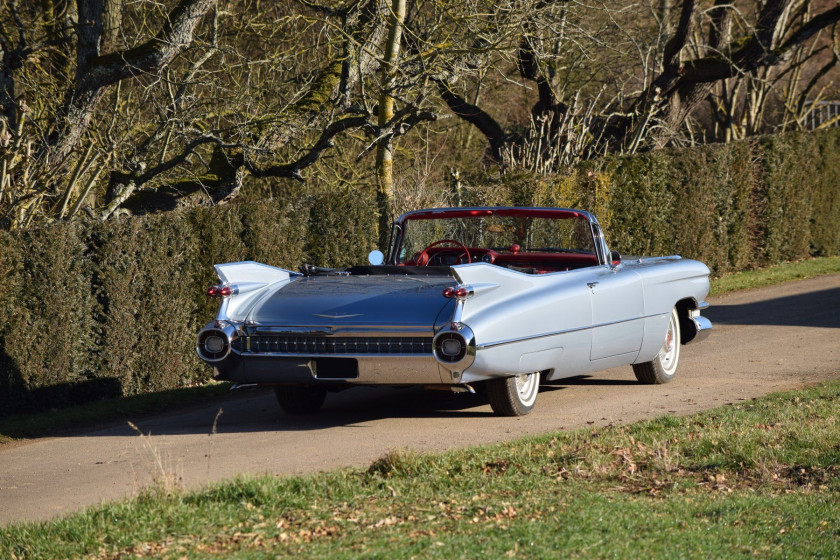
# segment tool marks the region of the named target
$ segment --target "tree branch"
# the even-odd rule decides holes
[[[183,0],[171,11],[163,28],[155,37],[133,48],[104,55],[93,58],[85,68],[76,90],[76,94],[105,87],[123,79],[145,73],[155,72],[171,62],[177,54],[184,50],[191,42],[198,25],[206,13],[215,5],[217,0]]]
[[[708,45],[714,51],[719,51],[724,45],[729,43],[731,36],[732,8],[730,0],[715,0],[714,6],[710,11],[711,22],[710,27]]]
[[[290,163],[270,166],[264,169],[257,168],[246,159],[244,163],[246,170],[256,178],[273,177],[290,177],[302,182],[301,170],[315,163],[326,149],[330,148],[334,145],[333,138],[340,133],[352,128],[361,128],[368,124],[367,116],[352,116],[343,118],[332,123],[324,130],[316,143],[299,159]]]
[[[484,134],[490,145],[494,159],[500,160],[506,137],[505,132],[498,122],[487,113],[475,105],[469,103],[462,97],[453,92],[449,85],[442,80],[435,79],[434,81],[438,87],[439,93],[450,109],[455,115],[475,126]]]
[[[840,60],[837,51],[833,51],[831,59],[816,72],[808,83],[803,89],[797,104],[797,113],[801,114],[803,111],[809,96],[817,84],[831,69],[835,67]]]
[[[676,70],[679,65],[680,53],[685,46],[687,42],[694,18],[696,10],[696,0],[683,0],[679,22],[674,34],[667,42],[663,51],[663,65],[666,73]]]
[[[757,39],[759,48],[767,51],[772,50],[777,30],[778,23],[786,8],[790,0],[766,0],[758,15],[754,33],[755,38]]]
[[[741,48],[733,49],[729,59],[716,54],[686,62],[683,68],[681,80],[681,85],[705,83],[726,79],[742,73],[749,73],[760,67],[776,65],[784,61],[797,46],[814,35],[819,31],[840,21],[840,5],[827,11],[813,18],[795,33],[783,44],[772,50],[765,49],[753,39],[744,41]]]
[[[98,32],[101,36],[101,0],[83,0],[82,5],[87,16],[95,19],[93,24],[79,27],[79,49],[77,74],[75,86],[67,91],[62,108],[57,114],[51,127],[53,131],[39,156],[48,158],[50,164],[65,159],[79,142],[105,89],[116,82],[141,73],[157,72],[190,44],[200,21],[217,0],[182,0],[170,13],[166,23],[156,36],[138,47],[105,55],[98,56]],[[80,18],[84,14],[80,8]]]
[[[778,48],[781,52],[787,52],[810,38],[823,29],[840,22],[840,6],[837,6],[814,17],[805,24]]]

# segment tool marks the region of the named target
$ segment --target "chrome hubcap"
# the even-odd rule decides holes
[[[539,375],[538,371],[533,373],[515,375],[515,383],[518,396],[521,403],[526,406],[529,406],[535,402],[539,387]]]
[[[664,344],[659,353],[659,359],[662,367],[666,374],[672,375],[676,369],[679,353],[679,348],[676,339],[675,332],[676,330],[675,319],[672,314],[666,335]]]

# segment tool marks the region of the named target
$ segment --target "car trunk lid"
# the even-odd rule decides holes
[[[257,325],[274,326],[338,327],[351,326],[384,326],[390,328],[408,327],[413,328],[424,327],[433,328],[441,311],[453,302],[442,295],[443,289],[456,283],[453,278],[444,276],[407,276],[314,276],[298,279],[275,291],[257,303],[251,311],[249,322]]]

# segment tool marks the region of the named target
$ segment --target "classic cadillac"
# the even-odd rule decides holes
[[[321,407],[328,392],[356,385],[414,385],[470,392],[483,387],[495,414],[511,416],[526,415],[534,408],[541,380],[550,381],[630,364],[639,382],[649,384],[667,383],[676,375],[681,345],[706,338],[712,324],[701,314],[709,288],[708,269],[703,263],[678,257],[624,258],[608,248],[596,217],[585,211],[555,208],[475,207],[419,210],[401,215],[393,225],[388,255],[375,250],[369,257],[370,265],[328,269],[302,266],[302,274],[249,261],[215,265],[220,283],[208,289],[208,295],[222,299],[217,317],[198,333],[197,350],[200,357],[215,368],[215,377],[235,383],[275,387],[280,406],[289,413],[314,412]]]

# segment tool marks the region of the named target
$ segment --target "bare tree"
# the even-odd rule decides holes
[[[654,120],[665,130],[672,131],[680,127],[691,113],[705,100],[716,83],[737,76],[767,74],[770,70],[789,63],[799,48],[824,29],[835,26],[840,19],[840,5],[812,15],[805,12],[800,17],[791,18],[791,13],[800,10],[805,2],[801,0],[768,0],[757,5],[753,21],[741,23],[745,31],[735,36],[732,32],[732,24],[735,8],[728,0],[716,0],[710,10],[710,24],[705,43],[696,49],[698,55],[691,57],[685,55],[698,10],[698,0],[684,0],[680,12],[679,24],[665,47],[663,55],[663,67],[651,84],[634,100],[627,117],[615,121],[608,130],[611,142],[617,146],[625,146]]]
[[[750,79],[765,86],[751,91],[752,120],[758,119],[769,89],[798,81],[791,74],[805,66],[820,49],[812,46],[815,37],[823,30],[834,28],[840,18],[840,6],[815,10],[807,0],[768,0],[756,3],[751,14],[728,0],[715,0],[704,7],[699,0],[685,0],[677,5],[668,0],[657,0],[648,5],[630,3],[592,4],[561,0],[530,3],[526,18],[516,22],[520,33],[516,66],[521,88],[533,83],[536,90],[529,127],[524,134],[492,117],[489,111],[456,90],[459,74],[437,82],[441,97],[454,114],[477,128],[487,139],[490,156],[498,162],[515,161],[529,165],[548,161],[547,170],[608,152],[632,152],[679,142],[690,115],[706,100],[715,86],[729,79]],[[581,98],[581,83],[574,80],[576,66],[568,63],[578,51],[595,79],[583,88],[599,82],[600,88]],[[633,54],[635,71],[626,74],[616,62],[632,63],[631,57],[614,55],[611,77],[598,76],[593,60],[602,63],[618,50]],[[813,83],[802,88],[795,102],[786,102],[801,109],[819,79],[835,66],[830,60],[811,76]],[[574,153],[574,157],[562,157],[562,153]]]
[[[103,52],[113,34],[113,29],[106,30],[103,20],[113,26],[118,3],[99,0],[79,0],[74,3],[37,2],[23,6],[16,0],[4,5],[0,28],[0,113],[4,135],[1,141],[3,165],[0,181],[0,220],[12,225],[28,225],[39,212],[41,201],[50,201],[60,193],[63,175],[69,168],[73,170],[65,190],[71,193],[83,170],[92,166],[92,149],[86,149],[83,157],[74,163],[72,155],[80,146],[102,99],[108,89],[126,79],[141,75],[157,74],[190,45],[201,21],[217,0],[182,0],[176,4],[154,34],[143,42],[129,48]],[[51,99],[44,97],[28,100],[43,82],[57,95]],[[59,71],[58,81],[66,77],[66,87],[58,87],[55,80],[43,77],[52,70]],[[59,212],[64,214],[70,197],[64,195]],[[51,15],[46,25],[38,25],[39,16]],[[46,57],[48,62],[43,64],[40,57]]]
[[[105,220],[126,211],[143,212],[199,204],[221,204],[240,196],[245,186],[284,178],[299,182],[331,165],[329,156],[376,170],[382,233],[393,209],[393,154],[415,127],[447,114],[485,140],[484,163],[550,172],[608,152],[634,152],[687,141],[686,129],[697,109],[711,101],[720,130],[730,137],[766,130],[771,119],[795,127],[836,69],[838,6],[822,0],[625,0],[342,0],[280,0],[253,7],[250,0],[10,0],[0,6],[0,227],[13,228],[90,216]],[[376,151],[375,164],[363,158]]]
[[[166,12],[156,3],[129,5],[116,0],[68,0],[59,13],[46,1],[22,8],[15,2],[4,6],[12,29],[1,28],[0,100],[4,109],[0,121],[0,186],[0,219],[6,227],[24,227],[32,223],[73,218],[84,208],[104,220],[124,210],[145,211],[198,203],[220,203],[238,196],[245,177],[303,179],[302,171],[317,162],[347,132],[360,129],[375,144],[408,132],[417,122],[434,118],[434,114],[407,107],[374,121],[376,101],[368,97],[365,82],[379,70],[391,12],[384,0],[349,0],[341,4],[322,5],[308,0],[289,0],[249,13],[243,0],[231,0],[217,7],[217,0],[181,0]]]
[[[749,72],[744,72],[716,84],[707,98],[715,122],[714,139],[725,141],[780,129],[801,128],[811,105],[822,100],[832,84],[826,78],[836,66],[840,52],[840,28],[835,25],[833,33],[819,32],[810,43],[802,43],[792,48],[792,54],[778,65],[760,67]],[[780,23],[780,36],[788,37],[812,17],[818,3],[810,0],[802,0],[790,9],[788,14]]]

